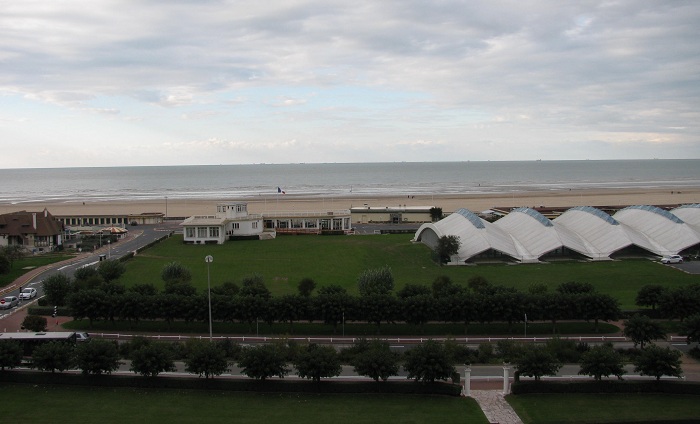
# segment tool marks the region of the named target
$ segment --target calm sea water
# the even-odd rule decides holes
[[[392,195],[508,192],[589,188],[652,187],[700,187],[700,159],[684,160],[564,161],[491,162],[364,163],[340,164],[278,164],[141,167],[22,169],[0,169],[0,203],[29,203],[39,201],[59,201],[72,202],[120,199],[190,198],[242,198],[276,195],[278,186],[289,196],[301,195],[318,197]]]

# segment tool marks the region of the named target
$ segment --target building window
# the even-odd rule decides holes
[[[220,237],[219,236],[219,227],[210,227],[209,230],[209,237],[216,238]]]
[[[198,227],[197,230],[197,238],[206,238],[207,236],[207,227]]]
[[[238,230],[240,226],[241,225],[237,222],[233,222],[235,223],[232,223],[232,227],[234,230]]]
[[[253,229],[257,229],[258,227],[258,222],[256,221],[254,222],[252,222],[252,227]]]
[[[239,212],[245,212],[247,208],[245,204],[239,204],[237,205],[236,206],[236,211]]]
[[[195,236],[195,228],[193,227],[186,227],[186,237],[189,238],[194,238]]]

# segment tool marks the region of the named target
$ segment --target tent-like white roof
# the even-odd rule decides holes
[[[615,252],[633,244],[626,231],[620,223],[608,214],[599,209],[588,206],[579,206],[568,210],[553,220],[555,226],[565,246],[590,258],[596,260],[607,259]]]
[[[612,216],[594,207],[573,207],[552,221],[530,208],[518,208],[511,211],[508,215],[492,224],[465,209],[461,209],[437,222],[424,224],[417,231],[414,239],[435,248],[440,237],[448,235],[458,236],[461,244],[457,257],[452,260],[463,262],[490,249],[498,251],[522,262],[536,262],[544,255],[561,247],[565,247],[594,260],[609,259],[612,254],[631,245],[635,245],[659,256],[676,254],[687,248],[700,244],[700,204],[682,206],[669,212],[654,206],[632,206],[621,210]]]
[[[563,244],[552,222],[534,209],[528,208],[516,208],[507,215],[494,223],[493,225],[510,235],[518,251],[518,255],[521,261],[526,262],[537,262],[539,257],[547,253],[563,246]]]
[[[656,254],[661,255],[670,255],[678,253],[684,249],[700,243],[700,234],[676,215],[663,209],[653,206],[636,205],[625,208],[614,214],[613,218],[624,224],[644,236],[651,246],[646,248]]]

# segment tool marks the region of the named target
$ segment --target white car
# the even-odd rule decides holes
[[[36,289],[32,288],[24,288],[19,294],[19,299],[22,300],[29,300],[35,297],[36,297],[37,293]]]
[[[7,296],[1,299],[0,300],[0,309],[10,309],[18,305],[19,303],[19,299],[15,296]]]
[[[684,262],[682,256],[678,255],[669,255],[671,256],[666,256],[661,259],[662,264],[670,264],[680,263]]]

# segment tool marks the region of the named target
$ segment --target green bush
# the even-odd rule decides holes
[[[700,383],[684,381],[671,381],[665,380],[661,381],[649,380],[637,381],[622,380],[610,380],[605,381],[562,382],[558,381],[521,381],[517,382],[512,385],[512,393],[516,395],[522,394],[545,393],[652,393],[677,394],[700,395]]]

